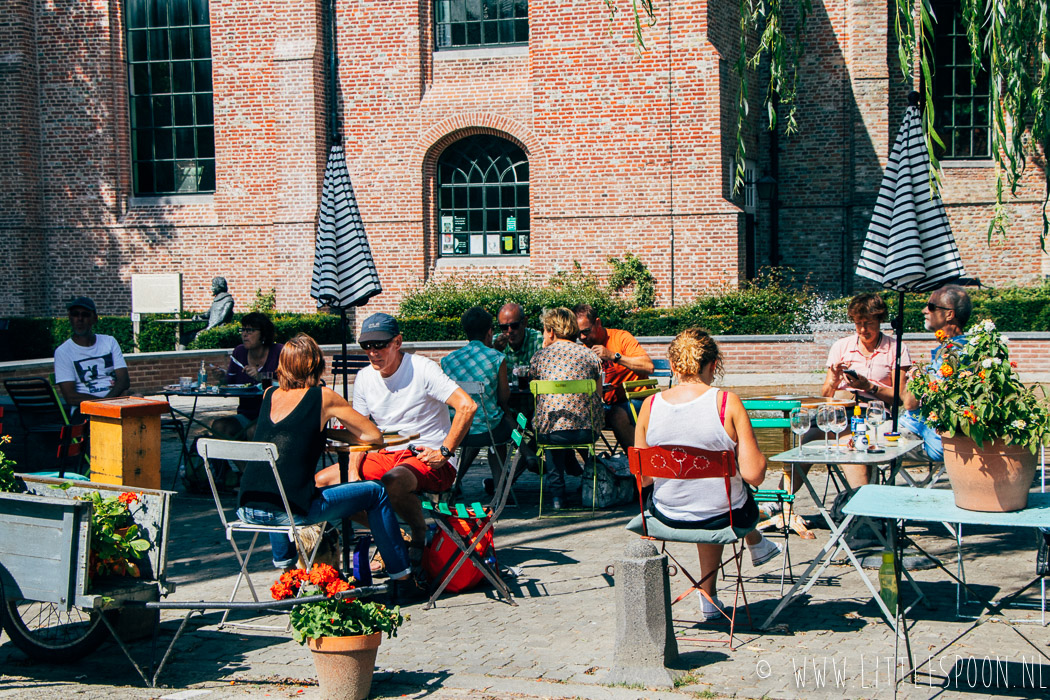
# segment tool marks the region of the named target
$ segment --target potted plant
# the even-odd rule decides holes
[[[291,625],[294,638],[301,644],[306,643],[311,650],[318,674],[322,697],[329,699],[348,699],[361,700],[369,694],[377,651],[384,633],[393,637],[404,619],[397,607],[391,609],[381,604],[346,596],[354,587],[351,582],[342,578],[337,570],[328,564],[318,563],[308,572],[303,569],[295,569],[285,572],[271,588],[272,598],[279,600],[297,597],[310,597],[309,601],[295,606],[291,612]]]
[[[15,461],[7,456],[4,451],[0,451],[0,492],[19,493],[24,490],[24,486],[20,481],[14,471],[14,467],[17,466]],[[4,445],[11,442],[11,437],[3,434],[0,438],[0,445]]]
[[[908,383],[908,389],[920,402],[919,410],[925,421],[941,435],[944,447],[944,460],[958,507],[977,511],[1010,511],[1024,509],[1034,475],[1037,451],[1040,445],[1050,444],[1050,405],[1043,390],[1024,386],[1016,373],[1016,363],[1010,361],[1008,348],[991,320],[983,320],[967,331],[965,344],[955,343],[941,331],[936,332],[943,361],[937,372],[929,373],[923,362]]]
[[[92,576],[111,575],[139,577],[143,574],[138,562],[151,546],[150,542],[140,536],[138,526],[134,523],[130,506],[140,500],[138,495],[132,492],[104,496],[96,491],[80,498],[92,502],[91,529],[91,541],[89,571]]]

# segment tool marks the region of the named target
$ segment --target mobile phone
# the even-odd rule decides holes
[[[847,368],[842,371],[851,378],[855,380],[859,378],[858,374],[855,370]]]

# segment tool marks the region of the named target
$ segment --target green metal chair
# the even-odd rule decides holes
[[[640,400],[659,393],[661,389],[656,378],[651,377],[647,379],[626,381],[623,385],[628,402],[636,424],[638,420],[638,413],[633,403],[634,400]]]
[[[593,472],[594,486],[592,490],[592,515],[596,507],[597,471],[595,443],[601,436],[601,430],[593,431],[593,441],[573,444],[559,444],[541,443],[539,434],[534,430],[539,461],[540,495],[538,518],[542,518],[545,467],[547,450],[585,450],[594,467]],[[548,381],[534,380],[530,382],[530,389],[538,405],[539,395],[576,394],[594,395],[597,390],[597,383],[594,379],[581,380]],[[592,407],[591,425],[601,425],[600,416],[594,415]],[[519,413],[519,426],[522,418]]]

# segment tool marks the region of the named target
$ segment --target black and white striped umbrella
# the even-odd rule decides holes
[[[929,159],[924,140],[917,93],[912,93],[909,106],[890,155],[858,264],[857,275],[876,281],[884,287],[898,291],[928,291],[965,276],[965,271],[940,197],[931,193],[929,178]]]
[[[342,145],[336,144],[331,149],[326,169],[319,213],[311,291],[311,296],[318,300],[318,304],[343,309],[362,305],[382,291],[378,275],[350,180]]]

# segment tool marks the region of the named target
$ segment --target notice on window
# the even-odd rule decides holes
[[[469,255],[484,255],[484,236],[479,234],[470,235],[470,246]]]
[[[453,219],[453,232],[464,232],[466,229],[466,218],[463,216],[455,216]]]
[[[506,219],[506,232],[516,232],[516,217],[512,216],[508,216]]]
[[[487,245],[486,250],[486,254],[491,255],[500,255],[500,236],[488,236],[486,243]]]
[[[522,234],[518,236],[518,246],[520,254],[524,254],[528,253],[528,243],[529,239],[528,235]]]
[[[440,229],[442,233],[451,233],[453,230],[453,216],[442,216],[441,219],[441,229]]]
[[[454,251],[454,247],[453,236],[451,232],[441,234],[441,254],[452,254]]]

